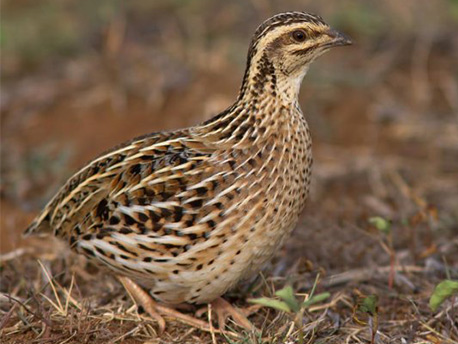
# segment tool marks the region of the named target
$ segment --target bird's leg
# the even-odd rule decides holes
[[[209,324],[203,321],[188,315],[181,313],[174,309],[160,304],[154,301],[150,295],[137,284],[127,277],[117,276],[117,277],[134,301],[136,303],[141,305],[149,315],[157,321],[161,332],[165,331],[165,319],[161,316],[166,316],[189,325],[206,331],[210,330]]]
[[[158,322],[158,325],[161,332],[165,331],[165,321],[163,317],[157,312],[157,303],[152,299],[150,295],[146,292],[137,284],[130,279],[126,277],[117,276],[119,281],[120,281],[128,293],[136,304],[140,304],[150,316]]]
[[[224,330],[227,318],[231,316],[235,323],[244,328],[248,330],[256,330],[256,328],[247,318],[254,310],[250,308],[246,310],[241,310],[234,307],[228,302],[221,297],[220,297],[210,303],[211,310],[215,312],[217,317],[218,323],[220,330]],[[205,312],[208,308],[203,308],[198,311],[200,315]],[[257,309],[260,307],[256,306],[255,308]]]

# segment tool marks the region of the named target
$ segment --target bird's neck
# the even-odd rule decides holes
[[[278,102],[286,106],[290,106],[297,103],[301,84],[304,77],[308,70],[308,65],[293,72],[285,71],[275,67],[266,54],[252,56],[251,60],[248,61],[240,92],[239,91],[238,101],[247,102],[259,102],[265,99],[274,99]]]
[[[232,106],[194,129],[194,133],[200,137],[221,145],[227,144],[244,146],[267,140],[273,135],[277,135],[286,127],[290,127],[291,122],[297,120],[298,108],[298,95],[301,82],[307,70],[305,70],[297,75],[288,75],[276,70],[272,64],[265,58],[261,58],[255,63],[248,64],[238,98]]]

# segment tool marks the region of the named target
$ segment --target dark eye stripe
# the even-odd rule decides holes
[[[314,49],[315,47],[313,46],[311,47],[309,47],[304,49],[300,49],[293,52],[294,55],[304,55],[308,53],[309,51]]]
[[[312,29],[308,31],[309,35],[309,36],[314,37],[318,37],[321,33],[319,31]]]

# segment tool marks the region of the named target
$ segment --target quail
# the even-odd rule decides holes
[[[312,164],[311,137],[307,123],[298,103],[298,94],[302,80],[313,60],[333,47],[351,44],[351,39],[328,26],[320,16],[302,12],[285,12],[269,18],[258,27],[249,46],[246,70],[238,96],[233,104],[212,118],[196,126],[172,131],[147,134],[117,146],[93,160],[71,177],[50,201],[27,229],[25,234],[51,234],[65,240],[74,251],[102,264],[115,273],[131,295],[164,327],[164,316],[176,318],[192,325],[203,327],[207,323],[173,309],[174,304],[211,304],[222,323],[228,315],[244,327],[252,326],[244,314],[220,297],[243,279],[255,274],[272,256],[293,229],[304,206],[309,189]]]

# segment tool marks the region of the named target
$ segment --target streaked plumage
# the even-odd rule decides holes
[[[300,84],[310,62],[332,46],[349,44],[349,40],[330,28],[320,17],[300,12],[288,12],[271,17],[258,28],[250,45],[247,67],[239,96],[233,105],[213,118],[197,126],[175,131],[149,134],[125,143],[100,156],[71,177],[30,226],[26,233],[51,233],[68,241],[72,249],[106,265],[119,275],[127,276],[149,288],[156,299],[168,303],[201,303],[210,302],[221,295],[241,279],[255,273],[271,257],[294,227],[304,206],[309,187],[312,162],[311,141],[308,127],[297,100]],[[304,42],[298,32],[306,35]]]

